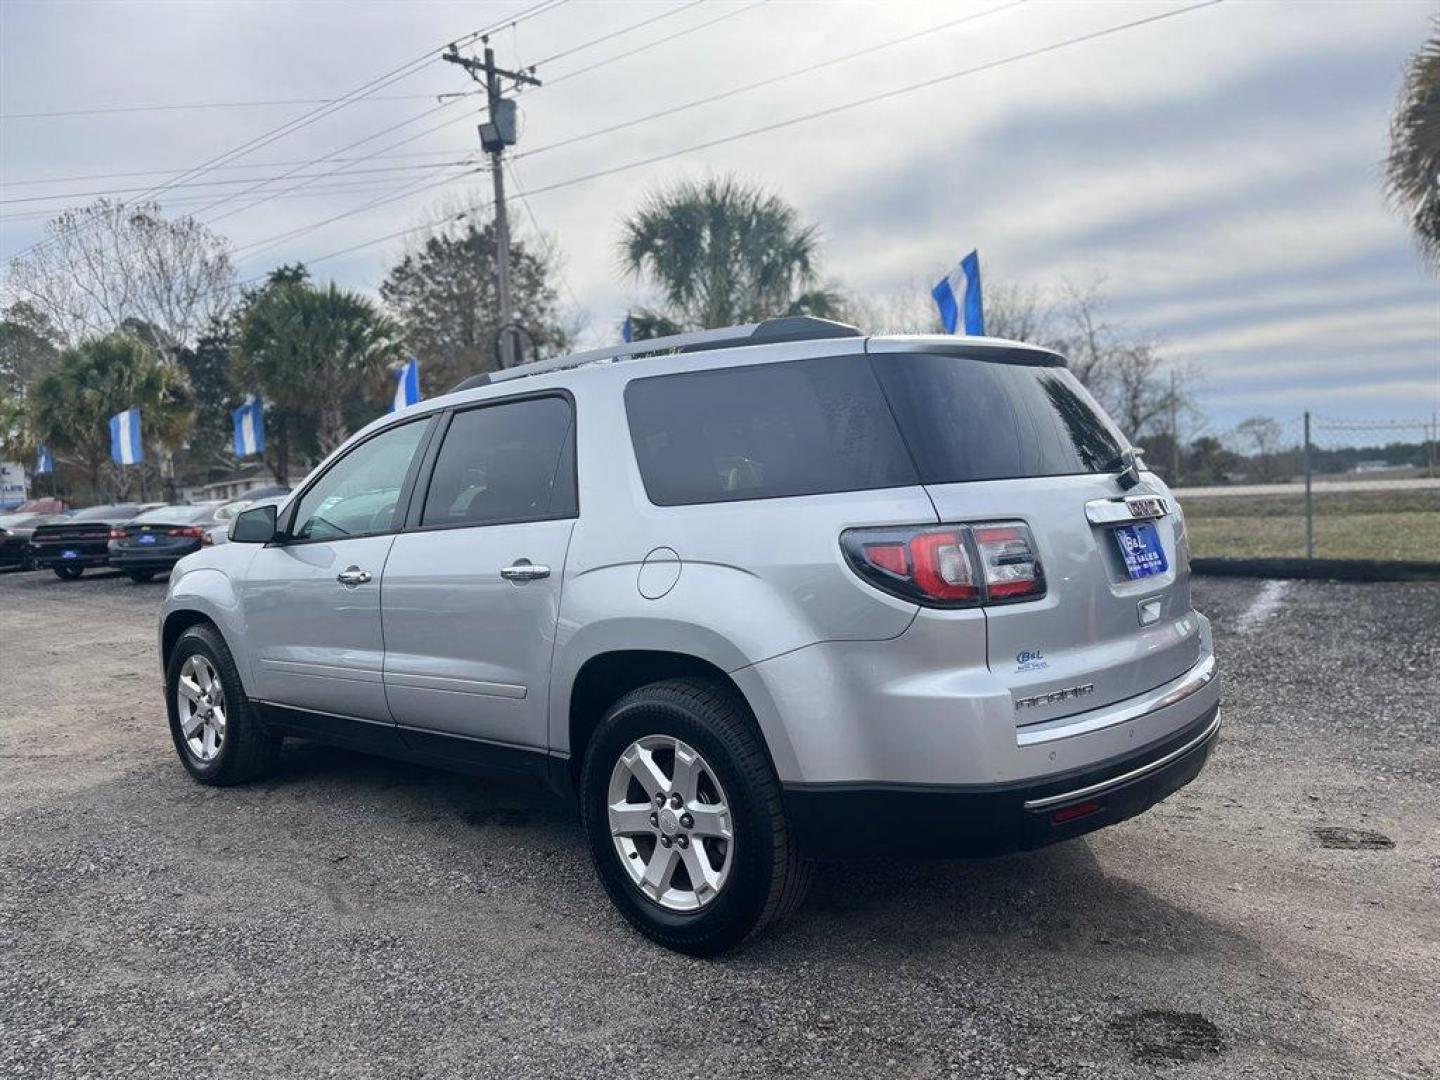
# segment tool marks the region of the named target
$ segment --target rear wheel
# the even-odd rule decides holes
[[[62,580],[74,580],[80,578],[84,572],[84,568],[79,566],[57,565],[53,569],[54,574]]]
[[[729,686],[708,680],[686,679],[652,684],[627,694],[610,709],[589,742],[580,786],[584,823],[596,869],[611,899],[630,922],[658,944],[694,955],[713,955],[730,948],[800,905],[812,874],[786,826],[777,780],[745,704]]]
[[[152,570],[133,570],[127,572],[127,576],[135,583],[148,583],[154,579],[156,572]]]
[[[283,739],[266,728],[246,698],[231,654],[216,629],[203,623],[186,629],[175,645],[166,670],[167,705],[173,741],[184,766],[196,780],[207,785],[227,786],[253,780],[269,772],[276,763]]]

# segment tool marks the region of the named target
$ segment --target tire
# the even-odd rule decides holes
[[[199,624],[184,631],[174,647],[166,670],[166,700],[172,739],[182,763],[195,781],[212,786],[231,786],[260,778],[272,771],[278,759],[284,737],[268,730],[246,697],[231,653],[218,632],[210,624]],[[222,689],[223,732],[212,756],[206,758],[203,753],[204,725],[197,729],[202,742],[201,752],[194,749],[182,726],[180,699],[180,679],[191,657],[198,657],[195,667],[205,664]]]
[[[52,568],[55,575],[59,579],[68,581],[80,578],[84,572],[84,567],[61,565],[57,565]]]
[[[582,818],[596,870],[612,902],[641,933],[667,948],[698,957],[723,953],[799,907],[812,877],[813,864],[803,859],[784,817],[780,786],[746,704],[734,689],[716,680],[676,679],[648,685],[626,694],[609,709],[588,744],[581,779]],[[683,748],[698,753],[728,806],[731,834],[726,875],[714,893],[694,910],[676,910],[643,891],[628,866],[643,874],[658,851],[659,827],[649,837],[636,832],[629,857],[638,861],[626,864],[609,825],[613,777],[620,775],[622,757],[636,745],[659,739],[653,760],[663,761],[663,740],[678,740]],[[643,798],[644,787],[630,787],[623,802]],[[675,880],[689,881],[689,872],[675,874]]]
[[[152,570],[135,570],[133,571],[127,571],[127,575],[133,582],[138,584],[149,583],[154,579],[156,572]]]

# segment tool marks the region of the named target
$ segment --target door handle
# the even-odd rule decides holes
[[[507,580],[518,581],[527,581],[549,577],[551,570],[546,566],[533,564],[527,559],[516,559],[514,564],[501,568],[500,575]]]
[[[372,577],[369,571],[361,569],[353,565],[336,575],[336,580],[344,586],[353,587],[368,583]]]

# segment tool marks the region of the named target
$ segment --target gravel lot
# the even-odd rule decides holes
[[[647,945],[614,915],[589,868],[575,821],[540,795],[309,745],[290,744],[280,776],[249,788],[213,791],[191,783],[175,758],[165,726],[152,623],[164,588],[96,574],[65,584],[47,574],[0,574],[0,1075],[29,1077],[597,1076],[1440,1077],[1440,711],[1440,586],[1198,581],[1198,604],[1215,619],[1225,687],[1226,732],[1209,769],[1191,786],[1137,821],[1046,851],[985,862],[887,862],[824,867],[800,917],[720,962],[683,959]]]

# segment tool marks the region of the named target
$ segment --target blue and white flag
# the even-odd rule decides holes
[[[52,474],[54,471],[54,463],[52,454],[48,447],[42,445],[38,447],[36,465],[34,470],[36,475]]]
[[[396,387],[390,411],[398,411],[419,402],[421,398],[419,380],[418,360],[412,357],[405,365],[396,372]]]
[[[233,429],[233,447],[235,455],[240,458],[262,454],[264,450],[264,420],[263,401],[256,395],[247,395],[244,404],[232,411]]]
[[[967,254],[954,269],[931,290],[946,331],[953,334],[962,332],[967,335],[984,336],[983,308],[978,250]],[[961,326],[962,298],[963,302],[963,332],[957,328]]]
[[[109,422],[111,438],[111,455],[114,462],[120,465],[131,465],[140,463],[143,459],[141,435],[141,414],[139,408],[132,408],[112,416]]]
[[[631,315],[628,312],[622,325],[621,330],[622,341],[627,344],[632,343],[634,339],[634,332],[633,323]]]

